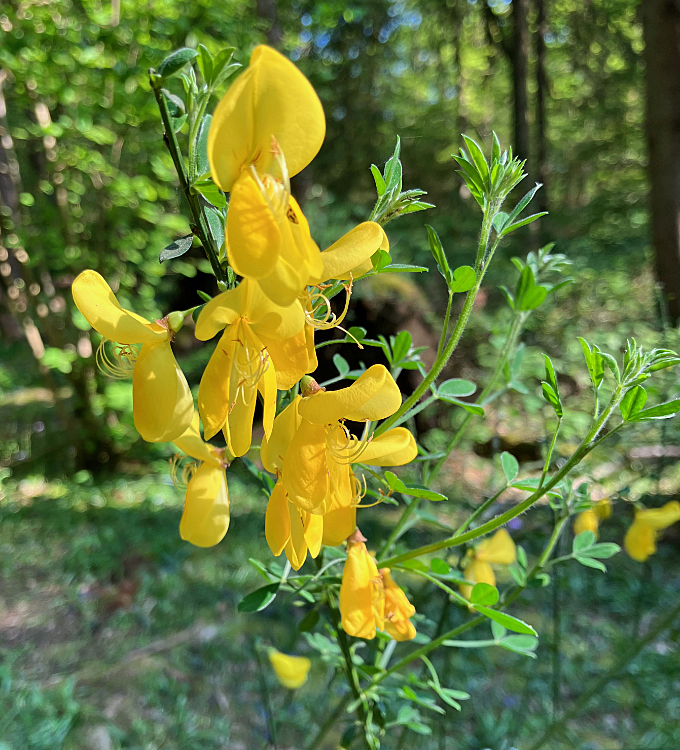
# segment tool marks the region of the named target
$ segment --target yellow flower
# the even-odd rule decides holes
[[[226,534],[230,523],[230,506],[225,471],[224,449],[219,449],[203,441],[200,435],[198,413],[194,412],[192,423],[185,433],[175,440],[174,444],[185,453],[200,462],[188,483],[183,514],[180,523],[180,537],[199,547],[211,547],[220,542]]]
[[[310,284],[315,285],[332,279],[341,280],[356,279],[373,269],[370,257],[379,250],[389,251],[389,241],[383,229],[379,224],[369,221],[358,225],[344,235],[332,245],[321,253],[323,264],[323,270],[319,278],[310,280]]]
[[[134,426],[144,439],[151,442],[171,441],[182,434],[190,424],[194,410],[192,397],[185,377],[176,361],[171,348],[172,332],[167,325],[160,322],[150,322],[138,315],[121,307],[110,287],[99,273],[86,269],[73,282],[72,291],[75,304],[91,326],[106,339],[115,342],[114,351],[118,363],[112,363],[103,349],[104,341],[98,353],[108,370],[119,376],[125,376],[132,366]],[[141,344],[139,353],[130,347]]]
[[[291,197],[289,179],[307,166],[319,151],[325,134],[325,120],[321,104],[310,83],[290,61],[269,47],[259,45],[252,53],[248,69],[237,78],[215,110],[208,138],[208,155],[213,179],[222,190],[231,193],[226,228],[226,240],[229,262],[238,275],[258,280],[266,295],[279,305],[286,306],[295,301],[311,277],[319,277],[323,271],[319,249],[311,238],[307,222],[295,200]]]
[[[385,568],[380,570],[383,581],[385,595],[384,626],[385,631],[396,641],[404,641],[413,639],[416,635],[416,630],[409,618],[415,615],[416,610],[411,604],[402,590],[393,580],[389,569]]]
[[[506,529],[501,528],[493,536],[483,540],[469,555],[471,560],[465,569],[465,577],[469,584],[460,584],[461,594],[468,599],[475,584],[484,582],[495,587],[497,581],[491,564],[510,565],[516,560],[516,546]]]
[[[585,531],[592,531],[597,538],[598,534],[600,521],[608,518],[611,514],[611,500],[604,498],[594,504],[592,508],[586,510],[578,514],[574,523],[574,534],[577,535]]]
[[[645,562],[648,557],[656,552],[656,539],[660,532],[672,525],[680,519],[680,501],[671,501],[660,508],[636,510],[634,522],[628,530],[624,539],[624,546],[630,557],[639,562]]]
[[[357,529],[352,538],[348,540],[348,553],[343,572],[339,602],[343,629],[350,635],[367,639],[375,638],[376,629],[384,630],[385,595],[383,580],[378,570],[374,559],[368,552],[365,545],[365,539]]]
[[[317,386],[296,403],[300,422],[283,456],[282,478],[290,499],[302,509],[312,513],[322,513],[337,508],[350,506],[357,490],[352,480],[351,464],[360,461],[379,463],[385,455],[387,443],[391,452],[394,443],[405,442],[400,453],[406,457],[402,464],[413,459],[415,443],[407,431],[387,433],[383,437],[385,442],[376,440],[376,448],[370,451],[371,442],[365,437],[360,440],[352,436],[343,420],[364,421],[382,419],[394,413],[401,405],[401,393],[387,369],[381,365],[373,365],[349,387],[334,391],[324,391]],[[384,465],[399,465],[388,462]]]
[[[266,436],[270,434],[275,416],[277,388],[288,389],[307,371],[308,358],[303,329],[305,316],[299,303],[283,308],[271,302],[254,282],[244,279],[235,289],[222,293],[206,304],[199,316],[196,327],[196,338],[207,341],[224,328],[224,332],[203,374],[199,388],[198,407],[208,440],[222,428],[230,452],[236,457],[244,455],[251,446],[253,420],[258,391],[263,395],[263,422]]]
[[[307,680],[309,671],[311,666],[311,662],[308,658],[304,657],[286,655],[270,647],[268,653],[269,659],[272,666],[278,679],[282,685],[290,689],[296,689],[302,686]]]

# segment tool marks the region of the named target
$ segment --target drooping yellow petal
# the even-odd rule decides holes
[[[495,564],[511,565],[516,559],[516,547],[514,542],[505,528],[501,528],[491,537],[483,540],[477,547],[475,551],[475,556],[477,560]]]
[[[385,568],[379,571],[382,576],[385,594],[385,609],[384,630],[396,641],[412,640],[416,635],[416,630],[409,618],[417,612],[402,590],[392,579],[389,569]]]
[[[265,469],[273,474],[282,469],[285,454],[292,439],[300,423],[297,407],[301,397],[297,396],[275,419],[273,428],[270,437],[263,440],[261,447],[261,460]]]
[[[268,655],[273,668],[278,679],[282,685],[290,689],[296,689],[300,687],[307,681],[308,675],[311,665],[311,661],[304,657],[286,655],[274,649],[269,649]]]
[[[221,458],[217,453],[215,448],[201,438],[199,418],[198,412],[194,412],[191,424],[184,433],[173,441],[176,446],[185,453],[199,461],[211,463],[215,465],[220,466],[222,462]]]
[[[358,460],[364,464],[380,466],[399,466],[407,464],[414,460],[418,452],[417,446],[414,438],[410,431],[402,427],[392,429],[381,435],[373,438],[366,448],[360,455]]]
[[[206,439],[212,438],[226,424],[230,403],[230,390],[232,374],[232,361],[238,333],[238,325],[232,324],[225,331],[210,359],[203,373],[199,387],[198,400],[198,407],[204,429]]]
[[[611,500],[607,498],[604,498],[595,503],[593,507],[594,510],[600,520],[604,520],[610,517],[612,512],[612,505]]]
[[[257,279],[265,277],[272,272],[278,259],[281,243],[281,234],[277,221],[253,175],[248,171],[244,171],[235,182],[232,189],[226,224],[227,250],[229,262],[236,273],[242,276]]]
[[[305,524],[304,534],[306,543],[310,554],[312,558],[316,558],[319,554],[322,542],[324,525],[325,521],[324,517],[309,513],[308,512]]]
[[[203,341],[209,340],[220,331],[233,323],[247,313],[250,306],[250,299],[252,295],[253,284],[244,280],[234,289],[221,293],[205,304],[199,315],[196,323],[195,334],[196,338]]]
[[[253,51],[248,69],[237,78],[215,109],[208,139],[208,155],[213,178],[224,191],[229,192],[242,169],[252,163],[261,173],[268,172],[272,160],[271,145],[274,136],[284,156],[289,174],[293,176],[310,163],[321,147],[325,133],[325,120],[321,104],[311,85],[303,75],[290,61],[270,47],[258,46]]]
[[[662,530],[667,528],[680,520],[680,501],[672,501],[659,508],[649,509],[645,509],[636,511],[635,520],[642,522],[656,530]]]
[[[639,562],[645,562],[649,556],[656,552],[656,533],[654,528],[643,522],[636,520],[629,528],[624,538],[624,546],[626,551],[631,558]]]
[[[470,599],[470,594],[475,584],[480,583],[486,583],[495,587],[496,583],[495,575],[489,562],[473,558],[467,567],[464,572],[465,577],[469,584],[459,584],[461,593],[466,599]]]
[[[133,413],[135,426],[142,438],[150,442],[170,442],[181,436],[191,424],[194,411],[193,399],[186,378],[177,364],[168,339],[158,344],[144,344],[136,361],[133,374]]]
[[[330,424],[344,418],[357,421],[383,419],[394,413],[401,404],[401,394],[389,371],[382,365],[373,365],[349,387],[333,391],[320,392],[302,399],[299,408],[300,415],[305,419],[315,424]]]
[[[371,639],[375,637],[377,627],[382,630],[384,613],[384,592],[381,578],[374,560],[368,553],[364,543],[350,545],[343,572],[339,601],[343,628],[347,634],[357,637]]]
[[[277,379],[273,364],[270,361],[259,381],[257,386],[263,400],[263,414],[262,419],[265,436],[265,438],[270,437],[276,413],[277,397]]]
[[[323,520],[323,538],[322,543],[327,546],[338,546],[344,542],[356,529],[356,506],[351,506],[337,508],[328,512],[321,517]]]
[[[354,501],[355,488],[352,479],[353,475],[348,461],[338,459],[328,447],[328,434],[327,437],[327,444],[326,463],[329,480],[329,491],[323,503],[314,512],[326,513],[337,508],[350,506]]]
[[[318,362],[315,345],[314,336],[314,328],[306,324],[304,330],[308,356],[308,366],[305,373],[314,373],[318,367]]]
[[[211,547],[220,542],[226,534],[229,526],[230,517],[229,500],[225,473],[222,468],[206,463],[199,467],[190,481],[187,490],[184,510],[180,524],[180,537],[199,547]]]
[[[586,531],[590,531],[597,536],[599,527],[599,519],[595,509],[588,509],[578,514],[574,523],[574,535],[580,534]]]
[[[275,339],[259,334],[259,338],[268,351],[275,369],[277,386],[278,390],[287,390],[293,387],[309,370],[309,359],[305,331],[303,330],[295,336],[281,340]]]
[[[321,254],[323,262],[323,269],[321,275],[309,283],[317,284],[332,279],[344,280],[349,277],[349,273],[355,269],[362,269],[368,260],[368,271],[373,267],[369,259],[380,248],[386,237],[385,232],[379,224],[370,221],[360,224],[344,235]],[[352,278],[357,278],[362,274],[360,270],[352,274]]]
[[[304,525],[302,515],[307,516],[306,512],[301,510],[295,505],[289,502],[290,527],[291,531],[290,536],[285,548],[286,557],[294,570],[299,570],[305,562],[307,556],[308,548],[304,533]]]
[[[306,421],[302,420],[289,445],[284,458],[282,476],[291,501],[304,510],[311,512],[324,502],[328,491],[329,479],[326,461],[326,452],[325,429],[323,425],[314,425]]]
[[[231,410],[227,418],[228,430],[228,448],[236,458],[245,455],[251,447],[254,414],[257,398],[257,387],[241,386],[238,392],[234,392],[234,379],[232,378]]]
[[[267,506],[265,520],[265,535],[272,554],[276,556],[280,555],[290,538],[291,529],[288,497],[282,482],[278,480],[270,496]]]
[[[109,285],[100,274],[92,270],[84,270],[72,283],[72,292],[75,304],[91,326],[106,339],[125,345],[158,343],[169,338],[169,332],[151,323],[140,316],[121,307]]]

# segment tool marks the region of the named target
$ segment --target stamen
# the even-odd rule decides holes
[[[110,377],[116,379],[125,379],[131,376],[138,356],[138,350],[130,345],[122,345],[103,338],[98,347],[95,355],[95,359],[97,366],[101,372]],[[106,343],[111,344],[111,355],[106,351]]]
[[[364,474],[359,478],[351,471],[351,479],[353,491],[353,496],[350,505],[351,507],[360,508],[368,508],[373,507],[383,502],[383,497],[374,502],[369,504],[361,504],[361,501],[365,496],[367,492],[367,482]]]
[[[268,173],[260,176],[254,164],[250,165],[249,169],[275,221],[281,222],[288,217],[291,193],[290,181],[285,158],[275,137],[272,135],[272,143],[270,152],[273,157],[279,176]],[[297,218],[293,215],[291,221],[297,223]]]
[[[306,291],[306,298],[304,301],[304,310],[307,323],[317,330],[328,330],[336,327],[340,327],[340,323],[344,320],[349,308],[353,283],[350,279],[349,285],[343,285],[346,293],[345,304],[344,309],[338,317],[333,313],[330,300],[322,291],[329,287],[316,287],[317,291],[312,293]],[[317,317],[318,313],[322,317]]]
[[[234,398],[229,408],[230,414],[240,397],[246,406],[246,388],[255,388],[270,366],[270,355],[265,346],[261,350],[246,344],[241,345],[235,352],[233,363],[236,371],[240,378],[236,390]]]
[[[368,436],[368,422],[366,422],[361,439],[358,439],[351,434],[342,420],[334,424],[326,426],[326,441],[329,452],[336,462],[342,464],[349,464],[356,463],[364,452],[371,441],[373,436]],[[341,430],[341,436],[338,435],[338,430]]]
[[[200,464],[194,461],[182,464],[187,458],[179,453],[174,455],[170,462],[170,475],[173,483],[179,490],[185,490]]]

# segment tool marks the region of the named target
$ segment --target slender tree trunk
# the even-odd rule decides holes
[[[536,165],[537,178],[544,185],[537,195],[539,210],[544,211],[548,209],[548,197],[547,188],[548,180],[546,100],[548,89],[548,83],[545,65],[545,57],[546,53],[545,36],[547,30],[546,11],[545,7],[547,0],[536,0],[537,20],[536,47],[536,80],[537,88],[536,101],[537,149],[536,156],[537,160]]]
[[[516,155],[521,158],[528,160],[530,156],[530,143],[529,128],[527,116],[528,110],[528,89],[527,85],[529,46],[528,13],[528,0],[513,0],[513,33],[512,58],[514,101],[514,147]]]
[[[645,45],[647,118],[646,123],[649,157],[651,235],[655,253],[656,274],[664,290],[670,319],[676,324],[680,321],[680,0],[641,0]]]

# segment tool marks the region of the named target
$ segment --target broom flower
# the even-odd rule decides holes
[[[624,540],[624,547],[631,558],[639,562],[645,562],[650,556],[656,552],[656,541],[661,532],[680,520],[680,502],[672,501],[659,508],[651,509],[642,509],[636,510],[634,522],[627,531]]]

